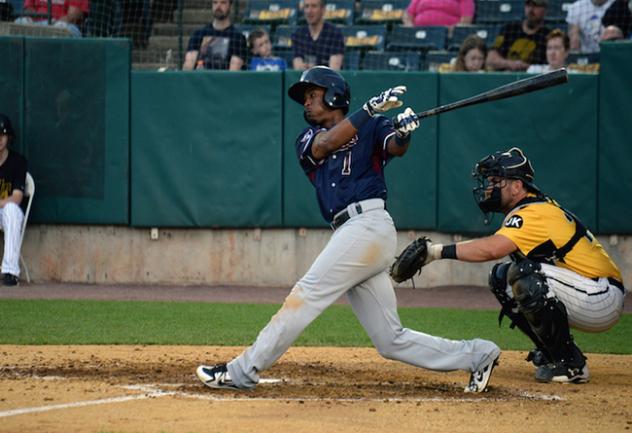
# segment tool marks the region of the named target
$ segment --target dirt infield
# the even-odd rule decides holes
[[[573,432],[632,432],[632,356],[588,355],[592,381],[584,385],[541,384],[533,380],[533,366],[524,361],[525,352],[504,352],[492,379],[489,393],[473,395],[461,392],[469,376],[466,372],[435,373],[383,359],[372,348],[292,348],[269,370],[262,374],[264,380],[254,392],[239,392],[211,390],[201,385],[193,373],[197,364],[227,361],[243,349],[234,347],[150,346],[6,346],[0,346],[0,432],[163,433],[230,432],[282,433],[383,432]],[[58,284],[35,284],[0,289],[0,299],[87,299],[281,303],[289,289],[279,288],[102,286]],[[425,290],[397,289],[399,306],[412,306],[497,309],[496,301],[487,289],[479,287],[450,287]]]
[[[583,432],[624,432],[632,429],[631,372],[632,356],[589,355],[593,380],[584,385],[538,384],[533,379],[533,367],[525,361],[523,352],[504,352],[492,379],[489,393],[472,395],[461,392],[468,376],[465,372],[435,373],[382,359],[373,348],[293,348],[272,368],[261,376],[266,380],[255,390],[246,393],[204,388],[193,375],[198,362],[218,362],[234,356],[242,349],[233,347],[99,346],[0,346],[2,361],[0,373],[0,432],[96,432],[183,432],[315,432]]]

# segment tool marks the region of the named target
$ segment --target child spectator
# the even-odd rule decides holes
[[[487,53],[487,49],[485,41],[474,33],[465,38],[460,48],[453,70],[459,72],[485,72],[485,61]]]
[[[248,36],[248,42],[252,55],[249,65],[249,70],[258,71],[283,71],[287,68],[287,64],[285,60],[278,57],[272,56],[272,47],[268,33],[263,29],[259,28],[252,31]]]
[[[536,64],[532,65],[527,69],[527,73],[544,73],[565,67],[570,47],[570,40],[567,34],[559,29],[554,29],[547,35],[546,56],[548,64]]]

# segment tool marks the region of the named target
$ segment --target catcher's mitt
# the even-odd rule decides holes
[[[426,237],[421,237],[414,241],[404,249],[400,255],[396,259],[390,269],[390,274],[393,280],[400,283],[413,277],[416,273],[420,272],[426,262],[428,254],[428,244],[430,243],[430,239]]]

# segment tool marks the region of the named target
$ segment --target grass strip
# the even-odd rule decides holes
[[[280,305],[195,303],[190,302],[91,301],[86,300],[0,300],[0,344],[59,344],[63,345],[86,344],[232,345],[241,346],[252,343],[260,330],[278,309]],[[502,327],[498,328],[498,311],[464,310],[437,308],[400,308],[399,313],[404,326],[434,335],[454,339],[486,338],[495,341],[501,348],[511,350],[530,350],[533,344],[519,331],[509,329],[509,321],[505,319]],[[329,308],[304,331],[295,344],[302,346],[370,346],[371,342],[355,317],[350,307],[345,305],[334,305]],[[591,334],[574,331],[575,339],[584,352],[599,353],[632,354],[632,315],[626,313],[617,325],[605,333]]]

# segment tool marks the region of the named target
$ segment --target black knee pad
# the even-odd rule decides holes
[[[523,313],[528,314],[535,313],[543,309],[547,304],[547,296],[549,289],[545,276],[540,273],[540,264],[529,260],[524,260],[517,263],[512,263],[507,270],[507,281],[512,287],[514,298],[520,309]]]

